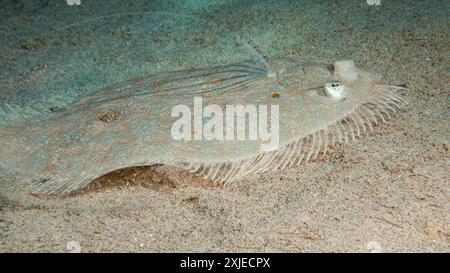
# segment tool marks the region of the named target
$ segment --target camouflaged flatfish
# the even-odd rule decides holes
[[[326,64],[307,58],[272,58],[264,62],[251,61],[230,65],[150,75],[122,82],[103,89],[88,97],[53,112],[50,116],[42,115],[32,109],[24,109],[8,104],[1,105],[0,113],[3,120],[0,136],[0,165],[4,168],[17,171],[35,181],[33,191],[37,193],[66,193],[80,189],[99,176],[125,167],[164,164],[187,170],[218,183],[230,183],[244,176],[296,165],[314,158],[337,143],[353,140],[362,133],[370,130],[379,123],[384,121],[407,103],[397,92],[404,87],[379,84],[377,77],[370,73],[356,68],[353,59],[341,57],[332,64]],[[176,119],[170,114],[175,105],[185,105],[193,109],[194,97],[202,97],[202,105],[216,105],[223,108],[227,105],[277,105],[279,110],[279,145],[273,150],[261,150],[263,139],[249,140],[174,140],[170,131]]]

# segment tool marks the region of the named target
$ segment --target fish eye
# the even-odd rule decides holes
[[[332,83],[327,83],[324,85],[323,92],[326,97],[336,99],[343,99],[346,93],[346,90],[345,85],[339,82],[330,82]]]

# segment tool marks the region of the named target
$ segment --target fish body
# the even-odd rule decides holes
[[[89,96],[46,115],[23,112],[23,118],[13,123],[4,122],[0,136],[0,165],[15,170],[35,180],[33,191],[37,193],[66,193],[80,189],[99,176],[124,167],[165,164],[185,169],[218,183],[231,183],[246,175],[296,165],[316,157],[320,153],[325,153],[329,146],[354,139],[363,132],[371,130],[376,124],[389,118],[392,113],[407,103],[397,92],[401,87],[379,84],[375,75],[355,68],[353,60],[346,58],[327,64],[308,58],[272,58],[263,63],[254,61],[195,70],[187,70],[151,75],[133,79],[107,87]],[[221,137],[206,139],[203,130],[213,115],[205,116],[204,110],[212,104],[215,116],[224,115],[215,124],[215,129],[220,131],[219,123],[223,124]],[[174,137],[174,126],[182,114],[173,109],[186,109],[190,119],[190,135],[181,140]],[[244,109],[267,110],[266,121],[267,133],[276,131],[277,141],[271,145],[262,136],[264,127],[259,118],[264,115],[258,112],[257,126],[251,124],[250,115]],[[227,131],[227,106],[245,106],[236,111],[236,115],[241,114],[246,122],[243,129],[236,124]],[[3,116],[19,115],[20,110],[9,110],[11,106],[6,105],[1,107]],[[246,137],[237,140],[236,133],[246,131]],[[200,113],[195,110],[201,103]]]

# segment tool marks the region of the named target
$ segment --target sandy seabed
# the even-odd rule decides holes
[[[175,1],[126,4],[121,1],[112,1],[106,6],[97,1],[70,8],[62,1],[11,1],[0,8],[2,20],[0,35],[3,46],[14,38],[27,37],[88,18],[118,12],[157,10],[184,12],[216,21],[251,41],[254,47],[267,56],[317,56],[331,60],[338,56],[351,55],[359,65],[383,74],[385,83],[404,83],[411,89],[404,95],[411,105],[386,124],[377,127],[374,132],[352,143],[336,147],[332,153],[306,164],[281,171],[249,176],[227,188],[217,187],[185,173],[162,166],[128,169],[110,174],[99,179],[79,194],[58,198],[38,197],[13,193],[6,177],[0,177],[0,252],[68,252],[76,246],[83,252],[237,252],[368,252],[373,251],[396,252],[448,252],[449,191],[448,174],[448,1],[382,1],[379,7],[367,6],[363,1]],[[33,28],[29,29],[29,20],[33,21]]]

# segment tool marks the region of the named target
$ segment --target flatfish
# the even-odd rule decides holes
[[[346,143],[371,130],[408,104],[398,91],[406,88],[402,86],[380,84],[378,76],[356,66],[354,60],[348,57],[338,58],[331,63],[322,63],[314,58],[300,57],[273,57],[260,61],[250,60],[228,65],[152,74],[124,81],[107,87],[63,107],[42,115],[31,107],[24,109],[5,103],[0,106],[0,115],[3,121],[0,134],[0,165],[30,178],[31,189],[34,193],[53,194],[69,193],[82,188],[96,178],[112,171],[132,166],[163,164],[186,170],[219,184],[229,184],[245,176],[297,165],[315,158],[337,143]]]

